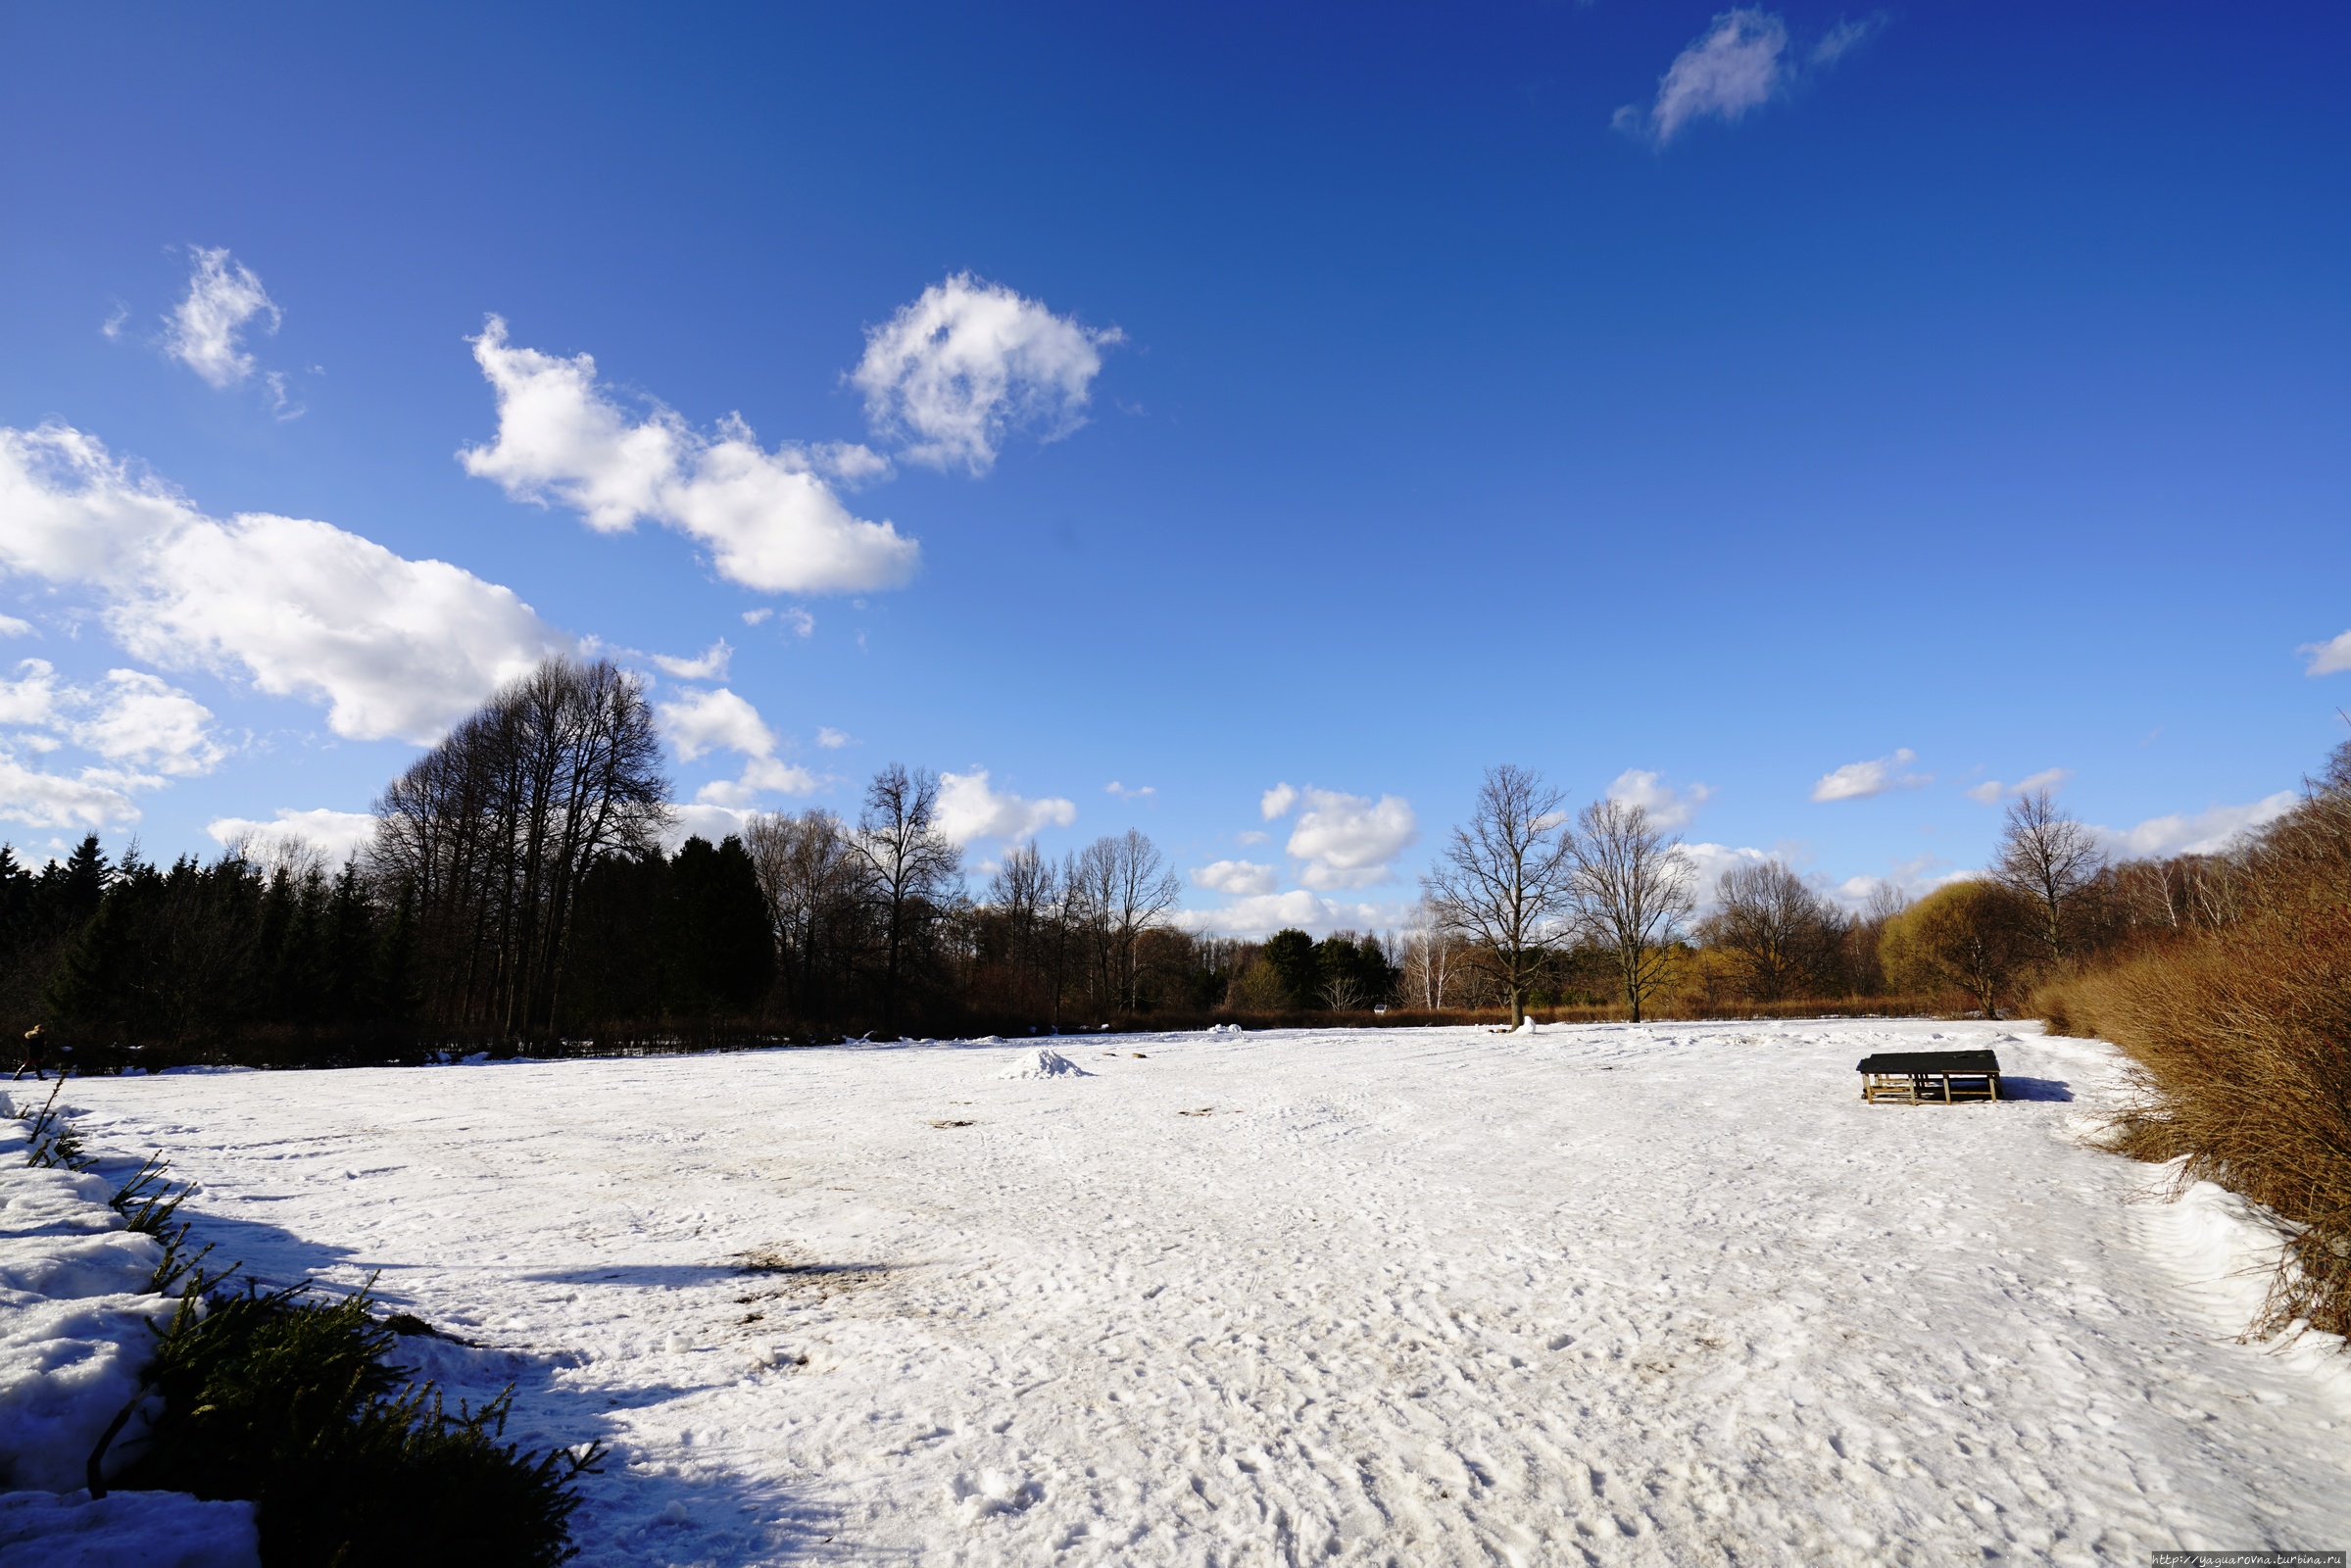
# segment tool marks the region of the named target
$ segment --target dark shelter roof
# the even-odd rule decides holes
[[[1941,1074],[1980,1075],[1998,1074],[2000,1070],[1995,1054],[1988,1050],[1875,1054],[1857,1063],[1857,1070],[1864,1073],[1892,1074]]]

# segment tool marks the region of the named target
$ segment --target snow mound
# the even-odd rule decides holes
[[[1056,1078],[1093,1075],[1059,1053],[1049,1048],[1038,1048],[1021,1055],[996,1075],[1001,1079],[1012,1080]]]
[[[0,1557],[64,1568],[259,1568],[259,1546],[254,1504],[247,1501],[205,1501],[184,1494],[123,1491],[93,1501],[86,1493],[13,1492],[0,1494]],[[9,1548],[30,1548],[21,1559]]]
[[[1212,1038],[1235,1038],[1245,1033],[1244,1027],[1237,1023],[1211,1024],[1205,1032]]]

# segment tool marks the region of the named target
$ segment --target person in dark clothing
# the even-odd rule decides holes
[[[36,1081],[45,1081],[45,1068],[48,1058],[47,1042],[43,1026],[37,1024],[24,1035],[23,1058],[11,1081],[18,1081],[26,1069],[34,1070]]]

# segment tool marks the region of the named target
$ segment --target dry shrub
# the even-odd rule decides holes
[[[2267,1206],[2295,1228],[2260,1317],[2248,1332],[2266,1336],[2301,1320],[2327,1332],[2351,1335],[2351,911],[2305,883],[2236,924],[2140,951],[2110,967],[2046,988],[2038,1000],[2053,1031],[2099,1036],[2120,1046],[2135,1063],[2140,1098],[2115,1121],[2111,1148],[2149,1162],[2184,1158],[2181,1181],[2211,1180]]]

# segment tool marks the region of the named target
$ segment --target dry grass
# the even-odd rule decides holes
[[[2051,985],[2037,999],[2051,1032],[2105,1038],[2123,1049],[2135,1064],[2140,1096],[2115,1122],[2112,1148],[2150,1162],[2183,1159],[2182,1181],[2211,1180],[2267,1206],[2294,1230],[2253,1335],[2266,1336],[2299,1323],[2351,1336],[2351,825],[2337,801],[2321,799],[2273,829],[2245,858],[2260,894],[2240,919],[2219,929],[2187,934],[2131,954],[2109,966]]]

